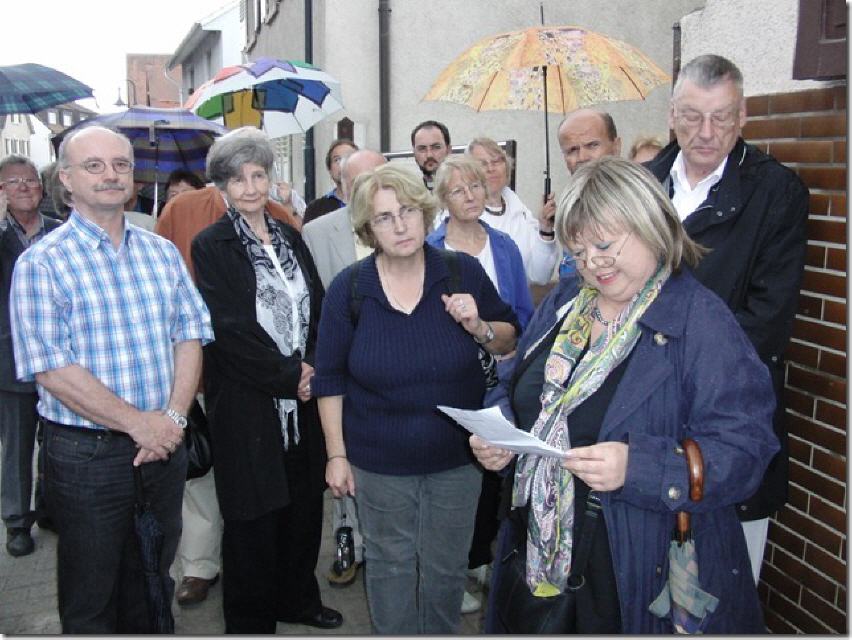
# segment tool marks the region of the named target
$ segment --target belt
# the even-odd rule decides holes
[[[124,437],[133,440],[127,433],[115,430],[100,428],[92,428],[76,425],[68,425],[56,422],[42,417],[42,421],[50,426],[66,430],[72,431],[76,434],[93,437],[102,437],[106,436],[113,437]]]

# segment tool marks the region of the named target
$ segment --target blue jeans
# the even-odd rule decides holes
[[[45,495],[49,511],[58,531],[57,562],[59,616],[63,634],[152,634],[145,593],[145,580],[133,523],[135,492],[132,462],[137,450],[132,438],[116,432],[66,427],[45,420]],[[185,446],[181,445],[167,462],[151,462],[141,467],[145,497],[164,534],[159,566],[160,574],[167,576],[181,534],[181,505],[187,463]],[[167,602],[173,600],[174,582],[168,579]]]
[[[354,467],[355,489],[365,546],[365,579],[368,602],[374,633],[398,635],[419,634],[458,634],[468,558],[481,482],[481,472],[471,464],[447,471],[423,475],[395,476],[373,473]]]

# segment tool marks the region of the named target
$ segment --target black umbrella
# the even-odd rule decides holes
[[[140,467],[134,467],[134,477],[136,492],[136,503],[134,517],[134,527],[140,550],[141,561],[145,578],[145,593],[148,606],[151,628],[154,632],[162,634],[174,634],[174,620],[171,610],[170,585],[171,577],[160,572],[160,564],[164,535],[161,527],[145,499]]]

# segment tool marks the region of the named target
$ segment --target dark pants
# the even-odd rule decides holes
[[[475,569],[481,566],[491,564],[492,556],[491,546],[497,536],[500,525],[498,514],[503,478],[495,472],[484,470],[482,474],[482,486],[477,508],[472,542],[468,557],[468,569]]]
[[[130,437],[116,432],[66,427],[45,421],[45,495],[50,513],[58,530],[57,566],[59,615],[63,634],[147,634],[153,632],[149,619],[144,576],[133,522],[135,495],[132,461],[138,450]],[[141,467],[145,497],[164,534],[159,566],[160,574],[167,577],[181,533],[181,506],[186,470],[186,450],[181,445],[168,462],[151,462]],[[174,581],[167,579],[166,602],[172,602]]]
[[[7,528],[30,528],[36,516],[31,507],[33,476],[33,456],[36,438],[38,417],[36,412],[37,394],[0,391],[0,455],[2,455],[2,477],[0,477],[0,513]],[[40,507],[40,486],[37,487],[36,508]]]
[[[223,600],[226,634],[275,634],[277,620],[292,621],[319,613],[322,605],[315,572],[321,542],[323,509],[322,491],[309,491],[307,458],[297,448],[297,452],[285,454],[285,464],[291,501],[288,506],[268,513],[254,520],[225,519],[222,548],[223,572]]]

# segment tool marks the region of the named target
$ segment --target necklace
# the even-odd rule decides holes
[[[603,318],[600,311],[597,305],[592,309],[592,317],[602,325],[608,328],[612,321],[608,321]]]
[[[506,204],[505,200],[501,197],[501,208],[497,209],[490,207],[486,204],[485,209],[491,214],[497,216],[503,215],[506,210]]]
[[[401,303],[392,290],[390,278],[387,272],[383,261],[379,261],[377,257],[377,262],[383,280],[385,285],[385,290],[388,295],[393,306],[406,314],[410,314],[414,309],[422,297],[425,277],[425,269],[424,272],[424,280],[421,280],[415,302],[409,307]]]

